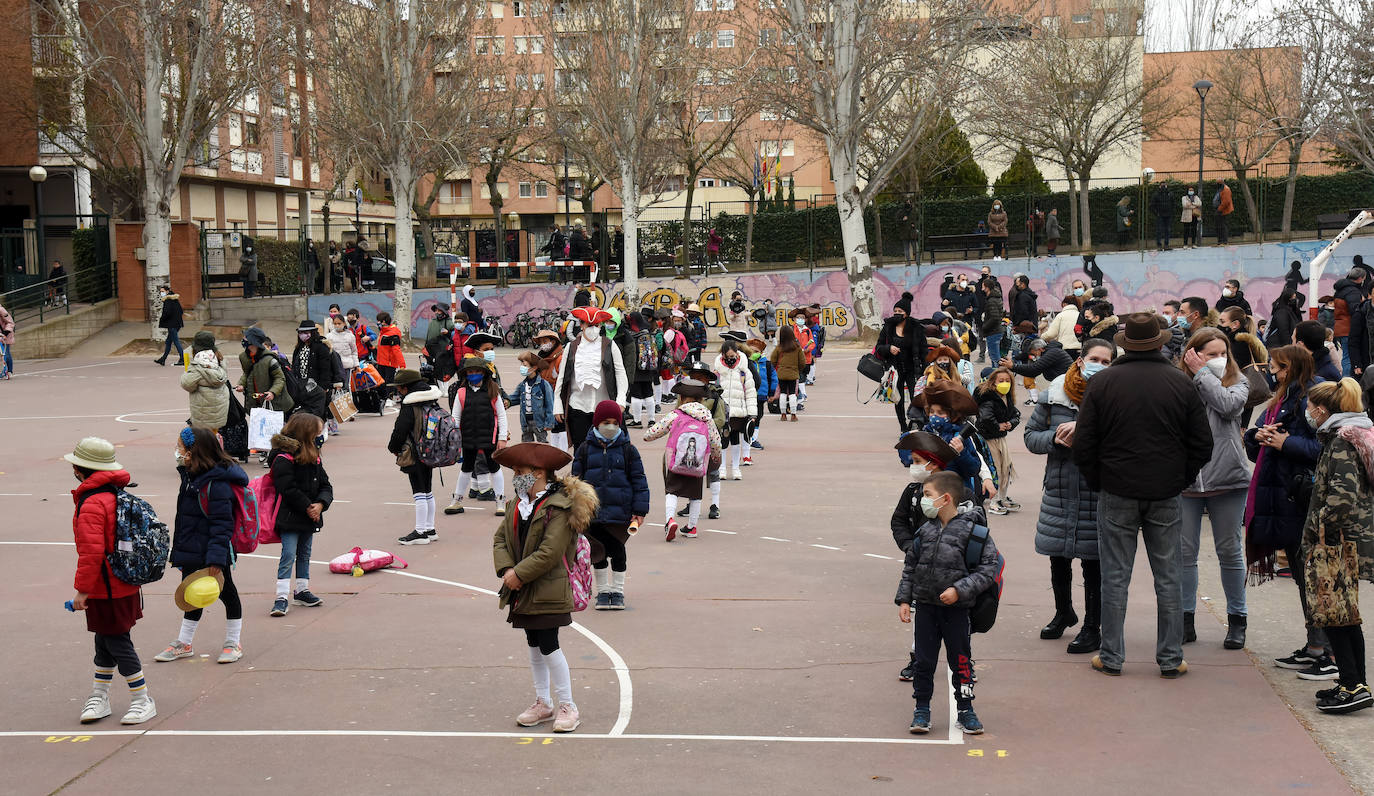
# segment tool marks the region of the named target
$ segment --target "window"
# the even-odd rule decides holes
[[[716,36],[716,44],[717,48],[733,48],[735,41],[735,31],[731,30],[719,30]]]
[[[532,74],[516,74],[515,81],[517,90],[542,90],[544,86],[545,76],[542,72]]]
[[[586,84],[586,79],[584,74],[579,70],[569,70],[561,69],[555,71],[555,85],[558,90],[563,91],[568,91],[585,90]]]
[[[504,37],[500,36],[479,36],[475,38],[475,52],[479,55],[504,55]]]
[[[535,183],[535,194],[536,198],[547,198],[549,195],[549,183],[541,180]]]
[[[769,46],[778,40],[777,31],[773,29],[764,28],[759,30],[758,36],[759,40],[759,46],[764,47]]]
[[[762,10],[776,9],[777,5],[776,0],[759,0],[759,8]]]
[[[773,140],[760,142],[760,154],[765,157],[794,156],[794,141],[790,139],[783,140]]]
[[[733,117],[733,111],[731,107],[727,106],[723,106],[716,109],[716,120],[722,122],[732,121]]]
[[[716,9],[722,11],[732,11],[735,7],[735,0],[716,0]]]
[[[559,2],[557,1],[552,4],[551,11],[553,17],[558,18],[567,16],[567,6],[566,2]]]
[[[1051,33],[1058,33],[1060,29],[1061,19],[1059,16],[1043,16],[1040,22],[1042,28]]]
[[[699,123],[706,123],[714,121],[713,114],[713,109],[709,107],[697,109],[697,118]]]
[[[694,46],[698,48],[708,48],[712,47],[714,40],[710,31],[701,31],[694,34]]]
[[[696,10],[700,12],[712,10],[712,0],[696,0],[695,5]]]
[[[259,146],[260,141],[259,136],[259,126],[257,116],[244,116],[244,122],[243,141],[245,146],[252,147]]]
[[[520,198],[531,198],[532,194],[532,183],[523,181],[518,184],[518,194]]]
[[[543,51],[543,36],[515,36],[514,39],[514,50],[516,54],[541,54]]]
[[[700,69],[698,72],[698,79],[697,81],[699,85],[708,86],[714,84],[714,79],[712,71],[708,69]]]
[[[760,110],[760,121],[777,121],[781,118],[777,111],[769,109]]]
[[[526,0],[513,0],[512,4],[513,12],[513,16],[517,18],[522,18],[527,16],[527,4]]]
[[[1072,15],[1071,20],[1074,24],[1087,24],[1092,22],[1092,15],[1089,13],[1077,13]]]
[[[715,187],[715,180],[712,178],[702,178],[698,180],[698,187],[708,188],[709,187]]]
[[[714,78],[717,85],[730,85],[733,81],[733,77],[729,70],[722,70],[715,73]]]

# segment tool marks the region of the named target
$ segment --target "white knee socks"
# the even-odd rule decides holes
[[[464,472],[460,472],[453,496],[454,500],[461,500],[465,498],[471,484],[472,477],[470,473]]]
[[[595,586],[595,593],[598,595],[609,591],[609,584],[608,569],[595,569],[594,567],[593,571]]]
[[[748,443],[742,441],[740,444],[732,445],[731,452],[732,465],[736,473],[740,472],[741,468],[741,463],[744,447]]]
[[[437,506],[436,499],[433,492],[426,493],[424,527],[420,530],[430,531],[434,531],[436,527],[435,523],[437,512]]]
[[[240,644],[243,619],[235,619],[227,620],[226,625],[226,644]]]
[[[688,528],[696,528],[699,520],[702,500],[690,500],[689,507]]]
[[[570,672],[563,650],[559,649],[544,657],[555,694],[560,705],[567,705],[575,707],[572,696]]]
[[[178,637],[179,642],[188,646],[192,644],[194,634],[198,625],[198,620],[193,620],[182,618],[180,630]]]
[[[480,492],[484,492],[492,488],[492,477],[490,473],[484,473],[475,475],[475,487]]]
[[[663,379],[661,386],[662,394],[665,399],[672,395],[672,389],[678,380],[674,378]]]
[[[277,599],[284,599],[288,597],[290,593],[290,587],[291,581],[289,577],[287,578],[277,578],[275,595]]]
[[[612,571],[610,578],[610,591],[615,594],[624,594],[625,572],[620,572]]]
[[[418,532],[423,532],[426,528],[427,508],[426,493],[413,493],[413,497],[415,517],[414,529]]]
[[[492,487],[498,500],[503,500],[505,497],[505,480],[503,471],[499,469],[491,475],[491,479]]]
[[[711,504],[719,507],[720,505],[722,481],[718,480],[710,484]]]
[[[678,496],[671,493],[665,494],[665,514],[666,518],[665,523],[670,523],[674,520],[674,516],[678,508],[679,502]]]
[[[786,413],[796,414],[799,403],[799,396],[796,394],[792,394],[783,396],[786,402],[784,406]]]
[[[530,664],[534,687],[537,697],[552,707],[552,701],[550,697],[550,674],[545,658],[537,647],[528,647]]]

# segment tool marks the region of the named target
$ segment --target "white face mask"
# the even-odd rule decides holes
[[[1223,297],[1230,298],[1235,295],[1235,291],[1228,287],[1229,288],[1224,288],[1221,292]]]
[[[179,467],[186,465],[186,456],[179,448],[174,450],[174,458],[176,466]]]
[[[481,352],[484,360],[489,363],[494,362],[496,357],[496,353],[493,348],[492,349]]]
[[[940,509],[934,505],[934,499],[923,495],[920,502],[922,513],[928,518],[933,519],[937,517]]]
[[[582,333],[585,339],[589,341],[596,340],[600,335],[602,329],[598,326],[592,325],[594,326],[589,326],[583,329]]]
[[[1219,379],[1223,377],[1226,371],[1228,359],[1224,356],[1211,359],[1207,361],[1205,366]]]

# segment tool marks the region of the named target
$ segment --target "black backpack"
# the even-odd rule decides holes
[[[993,626],[997,617],[1004,580],[1005,558],[998,550],[997,559],[997,571],[992,585],[976,597],[974,604],[969,610],[970,627],[971,633],[987,633]],[[989,537],[989,530],[987,526],[976,523],[965,548],[965,564],[970,573],[980,565],[982,555]],[[913,518],[913,525],[918,529],[912,542],[918,562],[920,553],[920,540],[919,527]]]
[[[457,367],[454,357],[454,343],[451,335],[444,334],[427,341],[425,345],[425,354],[428,358],[433,369],[433,377],[439,382],[446,382],[457,374]]]
[[[272,354],[282,372],[285,381],[286,391],[296,406],[303,406],[311,402],[312,394],[307,384],[295,373],[286,357],[280,354]]]

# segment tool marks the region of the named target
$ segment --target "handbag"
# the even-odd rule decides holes
[[[1259,371],[1257,365],[1253,364],[1244,370],[1249,386],[1249,391],[1245,404],[1245,409],[1251,409],[1269,401],[1274,394],[1267,381]]]
[[[871,352],[862,356],[859,361],[857,367],[858,373],[866,378],[880,383],[888,369],[887,363]]]
[[[354,392],[363,392],[382,385],[384,381],[375,366],[369,362],[354,369],[351,379],[351,387]]]
[[[1358,589],[1357,582],[1359,566],[1356,542],[1344,540],[1334,545],[1326,545],[1322,531],[1316,543],[1309,550],[1305,565],[1305,575],[1313,624],[1320,627],[1335,627],[1361,624],[1358,606]]]
[[[270,409],[270,403],[254,408],[250,411],[248,421],[248,447],[253,450],[271,450],[271,438],[282,430],[284,424],[284,416],[283,412]]]
[[[229,405],[226,425],[220,429],[221,442],[226,452],[233,457],[243,459],[248,455],[249,449],[247,442],[248,433],[247,416],[242,405],[226,383],[225,389],[229,394]]]
[[[349,392],[344,390],[340,390],[334,393],[330,403],[330,411],[335,421],[343,423],[359,413]]]

